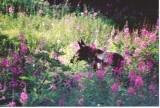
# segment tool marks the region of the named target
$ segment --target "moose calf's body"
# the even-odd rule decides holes
[[[100,49],[98,49],[93,45],[91,45],[87,46],[81,39],[81,42],[78,42],[80,48],[77,52],[75,56],[74,55],[73,60],[76,56],[77,57],[77,61],[85,60],[86,61],[90,64],[92,64],[94,69],[98,69],[102,67],[105,67],[112,66],[114,71],[121,71],[123,67],[123,63],[124,59],[121,55],[116,52],[110,52],[104,51]],[[96,65],[100,64],[101,65],[100,67]]]

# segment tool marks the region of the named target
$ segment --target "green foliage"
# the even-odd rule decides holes
[[[0,8],[4,14],[0,14],[0,63],[6,58],[10,61],[9,67],[3,68],[0,64],[0,83],[4,86],[0,93],[0,97],[4,96],[8,99],[12,97],[19,101],[21,97],[20,94],[23,91],[27,92],[29,99],[23,106],[80,106],[80,104],[86,106],[158,106],[158,87],[155,87],[155,91],[150,93],[149,87],[151,82],[155,84],[154,86],[158,86],[158,69],[159,53],[158,46],[159,42],[158,33],[155,28],[153,31],[149,31],[148,36],[144,36],[140,34],[140,43],[134,43],[134,39],[138,35],[131,33],[128,38],[123,31],[116,30],[116,32],[112,34],[112,29],[114,25],[112,21],[106,18],[99,13],[96,17],[93,17],[94,12],[90,11],[87,14],[81,13],[78,7],[76,11],[77,12],[69,13],[69,7],[66,1],[66,4],[51,7],[44,5],[45,1],[35,0],[26,1],[28,0],[3,0]],[[88,45],[97,41],[100,43],[96,47],[102,49],[107,46],[107,51],[115,51],[122,55],[125,59],[125,64],[123,72],[118,77],[114,75],[111,67],[106,71],[104,71],[104,77],[101,81],[97,76],[97,71],[88,67],[92,64],[82,61],[73,64],[69,61],[77,51],[73,48],[75,40],[76,41],[83,39]],[[135,85],[129,85],[129,72],[134,69],[136,76],[142,76],[143,80],[143,86],[141,89],[141,93]],[[14,67],[14,59],[12,56],[13,51],[14,52],[19,55],[23,62],[15,66],[15,68],[23,70],[23,74],[17,77],[16,78],[10,68]],[[149,70],[144,70],[144,72],[140,72],[138,68],[138,62],[143,61],[145,66],[147,66],[147,60],[153,60],[153,67]],[[14,9],[24,10],[27,14],[21,15],[16,13],[12,14],[7,14],[7,10],[11,4],[13,6],[19,5]],[[24,81],[27,85],[22,89],[18,87],[13,89],[9,86],[13,78],[20,82]],[[25,55],[22,54],[20,46],[22,43],[26,44],[28,51]],[[136,94],[132,95],[128,94],[128,89],[130,86],[134,86]],[[125,51],[130,51],[130,58],[133,63],[127,63]],[[113,83],[117,83],[120,85],[117,92],[113,92],[112,87]],[[154,44],[152,40],[149,36],[150,33],[155,33],[156,40]],[[138,57],[134,56],[136,47],[141,49]],[[148,42],[147,47],[143,49],[141,46],[141,42]],[[24,34],[24,42],[20,38],[20,33]],[[38,13],[37,11],[42,8],[43,10],[43,14]],[[115,35],[120,35],[120,39],[118,42]],[[93,74],[92,78],[88,78],[89,73]],[[4,88],[8,90],[8,92],[3,92]],[[148,53],[151,57],[146,57]],[[110,42],[107,40],[112,39]],[[69,81],[70,85],[66,82]]]

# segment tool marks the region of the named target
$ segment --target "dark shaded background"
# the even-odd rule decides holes
[[[145,20],[147,23],[152,25],[156,23],[158,18],[159,2],[158,0],[69,0],[69,2],[71,5],[73,11],[77,6],[78,2],[79,4],[82,12],[85,3],[87,6],[88,7],[92,9],[92,7],[95,11],[99,11],[103,14],[109,18],[110,18],[120,26],[122,29],[125,24],[127,20],[128,22],[128,23],[131,28],[136,27],[138,27],[144,23]],[[54,4],[58,4],[63,2],[66,0],[48,0],[51,5]]]

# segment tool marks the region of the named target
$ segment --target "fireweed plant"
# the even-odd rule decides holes
[[[86,7],[82,13],[65,13],[65,9],[62,8],[62,12],[61,14],[55,9],[52,14],[47,13],[44,7],[38,7],[34,15],[29,15],[21,12],[15,17],[15,6],[11,4],[4,7],[5,11],[8,9],[8,13],[4,15],[0,14],[0,91],[0,106],[77,106],[158,106],[159,98],[159,52],[158,48],[159,40],[159,21],[152,27],[146,23],[139,29],[130,30],[127,24],[122,31],[119,30],[113,27],[109,21],[102,20],[99,12],[90,12]],[[73,58],[73,63],[69,62],[80,48],[84,45],[78,43],[82,39],[88,47],[94,51],[99,48],[99,54],[95,53],[93,58],[98,57],[97,61],[102,58],[105,58],[103,62],[106,62],[102,65],[97,62],[94,69],[92,57],[89,61],[87,56],[93,56],[88,54],[83,53],[81,57],[86,58],[79,61]],[[116,63],[112,56],[107,56],[101,52],[114,52],[123,58],[123,69],[112,66],[114,61]],[[54,12],[55,16],[51,16]]]

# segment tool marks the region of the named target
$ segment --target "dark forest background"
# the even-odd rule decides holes
[[[158,18],[159,2],[158,0],[69,0],[68,2],[70,3],[72,10],[76,10],[75,9],[78,5],[78,3],[82,12],[85,5],[91,9],[94,9],[95,11],[99,11],[104,15],[116,22],[118,25],[122,26],[126,25],[125,24],[127,20],[130,27],[140,27],[138,26],[145,22],[152,25],[156,23]],[[55,4],[57,5],[66,1],[67,0],[48,0],[51,5]]]

